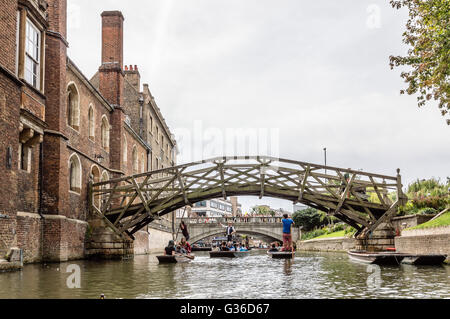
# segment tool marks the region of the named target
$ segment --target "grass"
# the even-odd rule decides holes
[[[345,230],[342,230],[340,231],[335,232],[328,234],[323,235],[313,238],[314,239],[328,238],[335,237],[345,237]]]
[[[434,227],[449,226],[450,224],[450,211],[435,219],[421,224],[411,228],[406,229],[408,230],[419,229],[431,228]]]

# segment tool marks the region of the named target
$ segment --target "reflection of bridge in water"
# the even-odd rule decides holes
[[[187,218],[177,219],[177,224],[183,220],[187,225],[190,237],[189,242],[194,243],[200,240],[211,236],[224,235],[226,230],[220,223],[226,226],[228,222],[232,222],[237,234],[242,234],[263,237],[268,241],[273,241],[275,240],[282,241],[282,217],[214,217],[207,218],[201,217],[199,218]],[[299,239],[300,232],[297,227],[292,227],[292,239],[295,241]],[[180,239],[182,235],[179,233],[177,239]]]
[[[338,218],[357,229],[357,235],[365,239],[382,223],[389,220],[397,210],[398,206],[405,202],[399,169],[396,177],[290,160],[259,157],[221,157],[162,169],[111,180],[90,185],[90,210],[102,217],[108,226],[124,238],[134,238],[133,234],[148,224],[164,215],[183,207],[203,200],[231,196],[248,195],[261,197],[266,196],[298,202],[323,211]]]

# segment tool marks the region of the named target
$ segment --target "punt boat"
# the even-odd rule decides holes
[[[350,259],[361,262],[370,264],[387,265],[398,265],[401,263],[405,264],[424,265],[439,265],[443,263],[446,259],[446,255],[422,255],[392,252],[388,251],[384,252],[351,251],[347,251]]]
[[[271,258],[276,259],[293,259],[295,256],[295,252],[286,251],[282,251],[274,252],[267,251],[267,253]]]
[[[222,257],[229,258],[244,257],[249,255],[249,251],[210,251],[209,254],[210,254],[210,258],[220,258]]]
[[[158,255],[160,256],[156,256],[160,264],[161,263],[185,263],[194,260],[195,256],[193,255]]]

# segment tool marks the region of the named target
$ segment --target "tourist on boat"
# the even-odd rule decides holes
[[[290,251],[293,249],[291,248],[292,242],[292,236],[291,231],[292,225],[295,225],[294,221],[290,218],[289,218],[288,214],[284,214],[283,217],[282,221],[283,227],[283,246],[282,251]]]
[[[184,222],[185,221],[181,221],[180,226],[181,231],[186,240],[187,241],[188,241],[190,236],[189,235],[187,228],[187,227]]]
[[[227,244],[226,242],[222,242],[222,245],[220,247],[220,251],[229,251],[229,247],[228,249]]]
[[[175,255],[175,249],[176,251],[175,245],[173,240],[170,240],[167,247],[165,247],[165,255]]]
[[[231,221],[229,221],[228,224],[228,226],[222,225],[224,224],[219,223],[221,226],[226,228],[227,241],[230,242],[232,242],[233,238],[233,236],[236,232],[235,228],[233,226]]]
[[[279,251],[276,245],[277,244],[272,244],[271,249],[270,248],[269,252],[278,252]]]
[[[237,248],[237,251],[248,251],[248,249],[242,245],[240,243]]]
[[[189,254],[190,254],[192,250],[192,248],[185,238],[182,238],[180,244],[180,246],[186,250],[188,255]]]
[[[186,249],[185,249],[179,245],[177,245],[175,251],[176,253],[181,254],[185,254],[183,255],[187,254],[187,253]]]

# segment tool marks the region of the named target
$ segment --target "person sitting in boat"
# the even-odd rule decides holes
[[[226,242],[222,242],[222,244],[220,248],[220,251],[229,251],[229,247],[228,249]]]
[[[240,251],[248,251],[248,250],[244,245],[243,247],[240,243],[237,250]]]
[[[190,254],[192,250],[191,246],[190,245],[186,240],[185,238],[182,238],[180,244],[181,247],[185,250],[186,250],[187,254]]]
[[[179,245],[177,245],[175,251],[176,253],[185,255],[186,253],[187,255],[187,251],[184,248]]]
[[[279,251],[278,248],[277,248],[275,243],[273,243],[271,249],[270,248],[269,252],[278,252]]]
[[[175,255],[175,251],[176,251],[175,245],[173,240],[170,240],[167,247],[165,247],[165,252],[164,250],[165,255]]]

